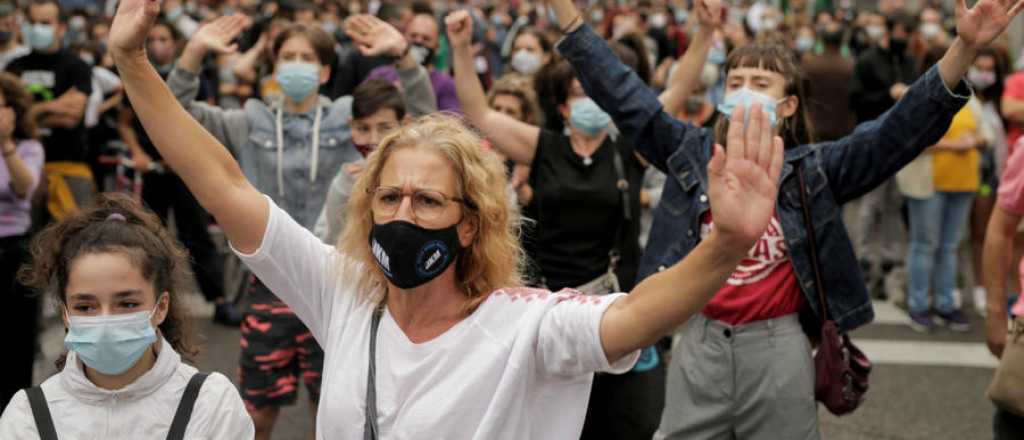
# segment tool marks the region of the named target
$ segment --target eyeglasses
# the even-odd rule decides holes
[[[412,213],[417,220],[426,221],[432,221],[442,216],[451,202],[460,203],[472,209],[472,204],[461,198],[447,196],[441,192],[429,190],[416,190],[411,193],[407,193],[396,187],[382,186],[368,191],[371,196],[372,202],[371,207],[375,213],[385,216],[392,216],[396,214],[406,196],[410,196],[412,201]]]

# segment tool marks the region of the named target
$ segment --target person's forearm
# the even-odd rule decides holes
[[[1020,217],[1007,213],[997,206],[990,219],[986,233],[986,237],[983,247],[983,268],[982,280],[987,293],[986,308],[988,318],[1004,320],[1007,315],[1007,283],[1012,263],[1014,236]]]
[[[678,264],[646,279],[634,288],[629,295],[617,301],[606,313],[601,323],[600,331],[602,343],[609,360],[613,362],[636,349],[651,345],[672,331],[702,309],[722,286],[749,251],[724,242],[723,238],[713,231],[708,238],[704,240]]]
[[[714,40],[713,35],[714,30],[708,26],[703,26],[696,34],[694,38],[675,71],[669,79],[666,89],[659,98],[663,106],[663,110],[670,115],[675,115],[679,110],[684,102],[692,93],[699,81],[709,52]]]
[[[464,113],[472,123],[480,127],[488,111],[490,111],[483,88],[476,74],[471,47],[467,46],[453,47],[453,66],[455,75],[456,91]]]
[[[945,54],[938,62],[938,67],[941,78],[949,90],[953,90],[960,82],[965,75],[977,56],[978,50],[968,46],[958,37],[954,41]]]
[[[584,23],[580,12],[575,5],[572,0],[548,0],[549,7],[553,8],[558,22],[559,28],[566,33],[571,32]]]
[[[130,110],[124,109],[119,116],[118,124],[116,130],[124,143],[129,147],[130,152],[134,155],[140,153],[144,153],[134,129],[131,124],[134,113],[130,113]]]
[[[206,50],[198,44],[190,43],[187,44],[180,57],[177,64],[177,67],[194,74],[198,74],[201,68],[202,62],[206,54]]]
[[[7,140],[2,147],[4,154],[3,158],[11,180],[11,186],[15,193],[20,198],[25,198],[35,183],[35,179],[26,163],[22,159],[17,152],[16,145],[12,140]],[[6,153],[12,151],[9,155]]]
[[[258,44],[246,51],[236,62],[232,71],[238,81],[248,83],[255,84],[258,80],[255,67],[262,55],[264,48]]]

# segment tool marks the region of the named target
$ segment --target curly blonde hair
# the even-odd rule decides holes
[[[483,148],[483,140],[457,117],[443,114],[432,114],[420,118],[396,130],[384,138],[379,145],[367,158],[366,167],[355,183],[346,208],[346,225],[339,239],[338,246],[342,253],[369,268],[368,276],[360,277],[359,291],[385,293],[386,279],[373,258],[368,239],[373,223],[370,192],[379,186],[382,169],[389,158],[396,150],[407,148],[429,148],[439,153],[449,161],[458,179],[458,194],[467,201],[464,207],[463,221],[472,220],[477,222],[477,231],[472,243],[460,252],[455,263],[457,289],[466,296],[465,309],[467,313],[476,309],[490,293],[500,288],[522,286],[521,265],[523,254],[519,239],[520,226],[519,219],[510,205],[504,168],[497,156]],[[373,300],[384,301],[383,295]]]

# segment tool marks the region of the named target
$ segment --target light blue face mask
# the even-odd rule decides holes
[[[301,62],[285,62],[280,65],[276,75],[276,79],[285,95],[294,102],[298,102],[308,97],[311,93],[315,92],[319,84],[319,67],[311,63]]]
[[[44,50],[50,48],[53,44],[55,40],[55,32],[54,27],[46,24],[33,24],[29,25],[25,25],[24,32],[27,44],[34,50]]]
[[[608,127],[611,122],[611,117],[605,112],[590,98],[576,100],[572,105],[571,110],[570,121],[573,127],[582,133],[588,136],[595,136]]]
[[[127,314],[94,316],[69,316],[69,328],[65,340],[65,347],[70,351],[75,352],[85,365],[107,375],[115,375],[123,373],[135,365],[149,347],[157,340],[155,330],[151,324],[151,319],[156,309],[152,311]]]
[[[727,59],[727,55],[725,50],[721,48],[716,45],[711,48],[708,54],[707,62],[713,63],[714,64],[721,65],[725,63]]]
[[[787,98],[784,98],[776,100],[770,96],[754,91],[745,87],[726,95],[722,103],[717,107],[718,111],[727,117],[731,116],[733,110],[738,106],[743,106],[745,110],[745,119],[744,124],[749,123],[750,110],[755,103],[760,103],[762,107],[762,111],[768,115],[770,124],[774,127],[776,124],[776,106]]]

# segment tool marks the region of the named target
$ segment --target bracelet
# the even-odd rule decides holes
[[[581,14],[577,14],[577,15],[565,28],[561,29],[560,29],[563,35],[569,33],[578,22],[582,21],[582,16]]]

